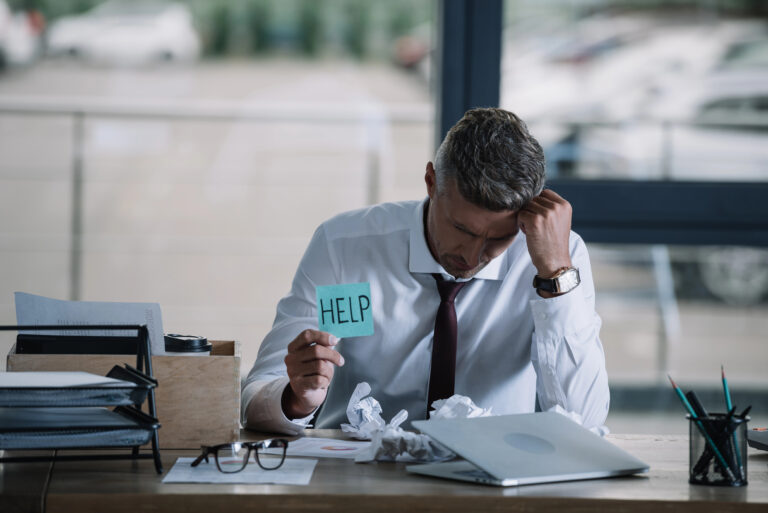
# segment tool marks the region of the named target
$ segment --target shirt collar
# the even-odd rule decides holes
[[[448,273],[433,257],[427,244],[424,229],[424,212],[430,197],[427,197],[415,207],[410,224],[409,269],[410,273],[440,273],[449,280],[462,281],[468,281],[463,279],[457,279]],[[494,259],[472,278],[474,279],[497,280],[503,280],[509,268],[508,261],[508,250]],[[518,241],[513,242],[514,247]]]

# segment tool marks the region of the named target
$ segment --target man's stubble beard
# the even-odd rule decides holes
[[[448,255],[441,255],[441,264],[444,269],[450,274],[456,278],[461,279],[468,279],[472,278],[477,274],[490,263],[490,260],[487,260],[481,263],[476,267],[469,270],[460,270],[456,269],[449,265],[443,264],[442,262],[449,261]]]

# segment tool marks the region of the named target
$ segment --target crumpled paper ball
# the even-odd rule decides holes
[[[346,411],[349,422],[341,425],[342,430],[355,438],[372,441],[367,449],[360,452],[356,458],[356,462],[383,461],[415,461],[422,462],[447,460],[456,457],[454,453],[426,435],[406,431],[399,426],[408,418],[407,410],[402,410],[395,415],[387,425],[381,415],[382,410],[378,401],[372,397],[367,397],[371,390],[370,385],[364,381],[355,386]],[[464,418],[490,415],[490,411],[478,407],[467,397],[456,395],[446,400],[435,401],[432,406],[434,410],[429,418]]]
[[[456,394],[449,398],[437,400],[432,403],[432,410],[429,416],[429,420],[438,419],[465,418],[485,417],[493,415],[491,409],[492,408],[484,409],[474,404],[472,400],[468,397]]]
[[[369,396],[372,387],[366,382],[360,382],[352,393],[346,412],[349,422],[341,425],[342,430],[355,438],[363,440],[371,440],[371,444],[365,449],[359,452],[355,459],[356,462],[386,461],[421,462],[444,461],[457,456],[451,450],[424,434],[406,431],[399,426],[409,417],[407,410],[400,410],[387,424],[381,415],[382,409],[379,402],[374,398]],[[485,417],[493,415],[491,408],[485,409],[478,406],[468,397],[457,394],[447,399],[433,401],[429,420],[442,419]],[[557,405],[547,410],[559,413],[582,425],[582,417],[577,413],[568,411]],[[601,436],[605,436],[609,431],[605,425],[590,430]]]
[[[385,461],[424,462],[441,461],[451,459],[457,456],[451,450],[440,444],[427,435],[403,430],[399,425],[406,420],[408,415],[406,410],[401,410],[384,428],[374,432],[370,446],[366,449],[359,452],[355,459],[356,462]]]
[[[567,417],[573,421],[583,426],[583,419],[581,415],[575,412],[569,411],[566,410],[559,405],[555,405],[547,410],[549,412],[554,412],[558,413]],[[604,437],[611,432],[608,427],[604,425],[589,428],[590,431],[602,437]]]
[[[352,437],[363,440],[370,440],[374,432],[384,427],[386,423],[381,416],[382,410],[379,402],[374,397],[366,397],[371,391],[370,385],[366,382],[361,382],[356,387],[351,396],[346,411],[349,424],[341,424],[342,431],[351,435]]]

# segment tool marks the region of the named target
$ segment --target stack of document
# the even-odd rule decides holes
[[[72,338],[89,338],[95,341],[101,339],[107,345],[116,337],[112,344],[126,346],[126,337],[135,337],[134,330],[81,330],[70,327],[78,325],[146,325],[153,355],[165,355],[165,340],[163,334],[160,304],[153,303],[96,302],[84,301],[64,301],[16,291],[15,298],[17,325],[60,325],[63,329],[52,331],[48,330],[42,331],[36,330],[20,332],[21,337],[37,336],[37,340],[27,340],[27,345],[40,345],[41,341],[52,336],[64,337],[62,341]],[[45,353],[60,353],[52,350],[48,342]],[[128,345],[130,354],[136,352],[135,346]],[[107,347],[106,354],[116,354]]]
[[[0,406],[9,407],[80,406],[126,405],[143,403],[149,389],[132,382],[83,372],[2,372],[0,376]]]
[[[141,404],[155,385],[151,380],[144,380],[141,373],[116,367],[110,374],[128,376],[135,381],[100,376],[84,372],[0,372],[0,449],[47,449],[109,447],[133,447],[148,443],[159,424],[156,419],[142,412],[133,405]],[[106,408],[114,406],[114,411]]]

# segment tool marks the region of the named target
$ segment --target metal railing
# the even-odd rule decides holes
[[[368,205],[380,202],[382,157],[384,127],[390,125],[415,125],[433,123],[431,110],[409,106],[383,106],[371,103],[317,106],[310,107],[291,104],[260,104],[211,101],[203,102],[134,101],[117,103],[111,100],[72,98],[54,98],[48,99],[15,97],[0,99],[0,115],[51,116],[70,118],[72,122],[71,193],[73,201],[70,217],[70,232],[69,299],[78,301],[81,296],[83,247],[83,196],[85,152],[85,127],[88,120],[105,119],[176,121],[200,121],[214,123],[265,123],[290,122],[319,125],[361,126],[365,133],[366,168],[365,179],[365,200]]]

